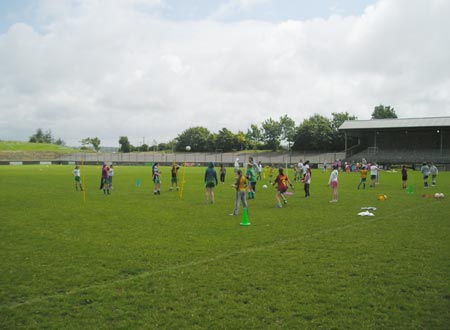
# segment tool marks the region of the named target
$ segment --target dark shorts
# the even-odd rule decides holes
[[[371,180],[375,180],[377,177],[377,175],[371,175]]]
[[[403,181],[407,181],[408,177],[406,176],[402,176],[402,179]]]
[[[208,188],[214,188],[215,187],[215,183],[213,182],[206,182],[205,187]]]

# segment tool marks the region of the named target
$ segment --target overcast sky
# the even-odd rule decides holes
[[[433,116],[450,116],[450,1],[444,0],[110,0],[1,0],[0,5],[0,139],[26,141],[38,129],[51,130],[54,137],[63,139],[69,146],[79,146],[82,138],[99,137],[102,146],[118,146],[119,136],[127,136],[133,145],[167,142],[190,127],[203,126],[215,133],[225,127],[236,133],[240,130],[246,132],[250,125],[287,115],[299,125],[305,118],[318,114],[331,118],[331,112],[347,112],[361,119],[369,119],[375,105],[393,106],[400,119]]]

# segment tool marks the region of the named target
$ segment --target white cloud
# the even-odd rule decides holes
[[[250,10],[255,7],[260,5],[272,2],[272,0],[228,0],[219,6],[217,10],[213,12],[210,16],[211,19],[222,19],[227,18],[233,15]]]
[[[209,20],[182,22],[164,20],[157,17],[158,8],[166,4],[156,1],[83,1],[72,1],[69,7],[60,7],[60,2],[46,2],[40,9],[46,22],[39,30],[22,23],[13,25],[0,38],[0,138],[26,140],[38,128],[51,129],[54,135],[75,146],[82,138],[98,136],[104,145],[116,145],[120,136],[127,135],[133,144],[145,137],[147,141],[167,142],[189,127],[204,126],[214,133],[225,126],[233,131],[244,130],[271,117],[275,119],[286,114],[299,123],[315,113],[329,116],[334,112],[347,111],[361,119],[369,119],[374,106],[381,104],[393,106],[400,117],[450,115],[450,69],[446,60],[450,57],[449,27],[450,2],[438,0],[423,1],[397,0],[382,0],[370,7],[360,16],[333,16],[328,19],[274,23],[255,21],[226,23]],[[237,8],[258,4],[254,2],[232,2]]]

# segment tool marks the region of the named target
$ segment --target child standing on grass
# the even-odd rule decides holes
[[[260,160],[257,165],[256,173],[257,175],[257,180],[261,180],[262,179],[261,175],[262,177],[263,166]]]
[[[378,167],[376,163],[375,163],[371,165],[370,168],[371,181],[370,186],[371,187],[375,188],[376,184],[378,180]]]
[[[273,185],[273,180],[274,170],[274,166],[272,163],[269,167],[268,172],[268,180],[270,185]]]
[[[110,189],[113,189],[112,183],[113,181],[114,171],[112,163],[109,169],[109,181]]]
[[[276,195],[277,205],[278,208],[282,208],[281,200],[283,200],[283,204],[287,204],[287,201],[284,195],[286,192],[288,188],[288,183],[292,188],[292,183],[290,182],[288,177],[284,173],[284,171],[282,167],[279,168],[279,173],[275,179],[274,184],[277,184],[277,191]]]
[[[218,184],[217,174],[215,169],[214,168],[214,164],[213,162],[209,162],[208,168],[206,169],[204,179],[206,191],[205,193],[206,199],[206,204],[208,204],[210,198],[212,204],[214,203],[215,199],[214,191],[214,187]]]
[[[239,168],[236,173],[236,175],[237,175],[235,184],[233,186],[236,190],[236,195],[234,212],[229,215],[233,216],[237,216],[239,212],[240,204],[242,201],[243,208],[248,208],[248,205],[246,199],[246,190],[247,182],[246,178],[242,173],[242,172]]]
[[[332,189],[332,199],[330,202],[330,203],[334,203],[338,201],[338,166],[334,165],[331,173],[329,179],[328,184]]]
[[[299,172],[298,165],[296,164],[295,163],[293,168],[294,174],[294,182],[302,181],[301,180]]]
[[[434,164],[432,161],[430,168],[430,172],[432,179],[431,177],[432,181],[432,186],[435,186],[436,184],[436,178],[438,174],[438,169]]]
[[[237,170],[238,172],[240,166],[239,163],[239,158],[236,158],[234,165],[234,172],[237,173]]]
[[[81,179],[81,173],[78,165],[74,167],[73,173],[75,181],[75,185],[76,191],[81,190],[79,191],[83,191]]]
[[[363,185],[363,189],[365,189],[367,176],[368,171],[366,167],[367,166],[363,166],[361,170],[360,171],[360,182],[357,188],[358,189],[360,189],[360,186]]]
[[[401,173],[402,177],[402,189],[406,189],[407,185],[408,177],[408,173],[407,169],[405,165],[404,166],[403,164]]]
[[[421,171],[423,178],[423,180],[424,188],[428,188],[428,178],[430,174],[430,169],[426,162],[424,162],[422,166],[420,171]]]
[[[158,168],[159,163],[157,162],[156,161],[152,167],[152,178],[154,185],[154,195],[160,195],[161,178],[160,177],[159,166]]]
[[[110,192],[109,173],[109,168],[105,162],[102,169],[102,188],[105,195],[108,194],[109,196]]]
[[[220,173],[220,181],[223,185],[225,183],[226,169],[224,165],[225,164],[221,164]]]
[[[302,179],[302,183],[304,183],[305,198],[311,197],[310,196],[310,191],[311,173],[311,169],[308,167],[305,174],[304,178]]]
[[[172,165],[171,174],[171,185],[169,190],[172,191],[175,185],[175,189],[178,191],[179,190],[178,183],[178,175],[179,165],[175,163]]]
[[[248,199],[253,199],[255,198],[256,182],[257,181],[255,171],[252,163],[248,163],[247,166],[246,176],[247,180],[250,184],[248,186]]]

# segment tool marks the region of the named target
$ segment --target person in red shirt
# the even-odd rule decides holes
[[[277,192],[276,196],[277,204],[278,208],[282,208],[281,200],[283,200],[283,204],[287,204],[287,201],[284,195],[286,192],[288,188],[288,183],[292,188],[292,185],[288,177],[284,173],[284,171],[282,167],[279,168],[279,173],[276,178],[274,182],[277,186]]]

